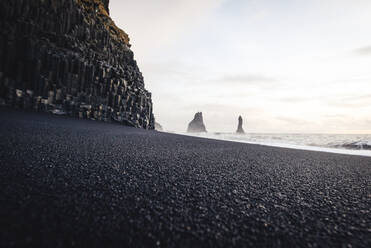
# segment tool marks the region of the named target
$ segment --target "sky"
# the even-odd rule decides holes
[[[371,0],[185,0],[110,0],[111,17],[119,27],[129,34],[135,58],[144,77],[146,87],[152,94],[155,118],[167,131],[184,132],[197,111],[203,112],[204,121],[208,132],[234,132],[237,127],[237,120],[239,115],[243,116],[245,132],[281,133],[371,133]]]

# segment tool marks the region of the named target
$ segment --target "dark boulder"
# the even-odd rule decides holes
[[[189,123],[187,131],[189,133],[203,132],[207,132],[203,120],[202,112],[197,112],[199,113],[196,113],[193,120]]]

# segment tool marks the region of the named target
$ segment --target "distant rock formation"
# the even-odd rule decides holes
[[[109,0],[0,0],[0,104],[18,108],[69,115],[77,118],[119,122],[119,123],[145,129],[154,129],[154,119],[152,108],[151,94],[145,89],[143,77],[138,67],[131,50],[128,35],[114,24],[109,15]]]
[[[241,116],[239,116],[238,121],[238,127],[236,133],[240,134],[244,134],[245,133],[242,126],[243,126],[243,120]]]
[[[202,112],[197,112],[199,113],[196,113],[193,120],[189,123],[187,131],[189,133],[203,132],[207,132],[206,129],[205,124],[204,126]]]
[[[159,131],[163,131],[163,127],[157,122],[155,122],[155,130]]]

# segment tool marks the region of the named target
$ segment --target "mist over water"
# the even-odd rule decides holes
[[[297,149],[312,150],[354,155],[371,156],[371,134],[290,134],[268,133],[249,133],[242,135],[234,133],[202,133],[190,134],[184,133],[182,134],[200,137],[222,140],[235,141],[244,143],[248,143],[264,145]]]

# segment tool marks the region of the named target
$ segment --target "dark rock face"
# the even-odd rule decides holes
[[[104,6],[106,11],[107,11],[108,15],[109,13],[109,0],[102,0]]]
[[[68,115],[83,118],[107,121],[115,121],[128,125],[148,129],[154,129],[151,94],[145,90],[143,78],[130,48],[128,35],[114,24],[108,13],[109,0],[0,0],[0,104],[20,108]]]
[[[239,116],[238,121],[238,127],[236,133],[240,134],[244,134],[245,133],[242,126],[243,126],[243,120],[241,116]]]
[[[187,132],[191,133],[200,132],[207,132],[206,129],[205,124],[204,126],[202,112],[197,112],[199,113],[196,113],[193,120],[189,123],[188,127]]]

